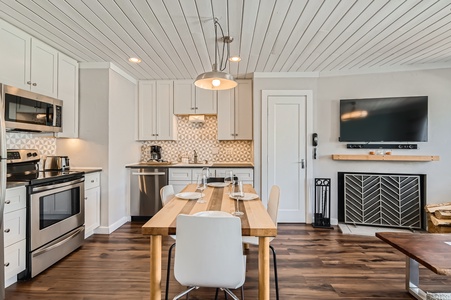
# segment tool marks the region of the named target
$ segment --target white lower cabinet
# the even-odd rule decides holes
[[[26,187],[21,187],[11,188],[6,190],[6,194],[4,212],[4,254],[5,276],[5,287],[9,286],[17,281],[17,274],[25,270],[25,261],[26,257],[25,253],[26,249]]]
[[[197,176],[202,172],[202,168],[169,168],[169,184],[173,185],[175,194],[181,192],[186,185],[197,182]],[[237,176],[239,180],[242,180],[244,184],[249,184],[253,185],[253,168],[209,168],[210,176],[215,177],[225,177],[225,171],[231,171]]]
[[[94,233],[95,229],[100,226],[100,172],[91,173],[85,174],[85,238],[89,237]]]
[[[196,177],[193,181],[193,176],[192,172],[197,169],[187,168],[169,168],[169,180],[168,180],[170,185],[173,185],[174,191],[176,194],[181,192],[186,186],[187,185],[192,183],[196,181]]]
[[[214,177],[225,177],[225,172],[228,171],[232,171],[235,176],[245,184],[251,184],[253,187],[253,168],[211,168],[210,171]]]

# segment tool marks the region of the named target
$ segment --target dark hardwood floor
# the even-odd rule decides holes
[[[279,234],[272,244],[277,252],[280,290],[281,299],[408,299],[414,299],[404,291],[405,268],[404,257],[401,253],[374,237],[343,235],[336,230],[314,229],[310,225],[296,224],[279,224]],[[149,239],[141,235],[141,223],[127,223],[110,235],[95,235],[88,238],[82,247],[30,281],[19,282],[6,289],[6,299],[149,299]],[[257,247],[250,247],[247,258],[247,277],[245,285],[245,299],[257,299]],[[451,277],[438,276],[425,269],[420,270],[422,287],[437,291],[451,292]],[[214,289],[201,289],[191,293],[190,299],[214,299]],[[167,251],[172,242],[171,238],[165,238],[163,253],[163,288],[165,281],[167,257]],[[170,299],[185,288],[179,285],[172,276],[170,291]],[[271,299],[275,299],[274,286],[271,281]],[[271,265],[271,280],[274,272]],[[220,294],[220,299],[224,299],[224,295]]]

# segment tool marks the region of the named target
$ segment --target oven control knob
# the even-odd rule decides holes
[[[37,153],[35,152],[31,155],[34,157],[38,156],[37,155]]]
[[[27,153],[27,157],[31,157],[32,155],[32,153]]]

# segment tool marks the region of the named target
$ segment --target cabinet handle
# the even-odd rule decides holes
[[[37,83],[34,83],[31,85],[36,86],[37,86]]]
[[[196,111],[198,108],[199,107],[195,107]]]
[[[31,81],[29,81],[25,82],[29,85],[31,85]]]
[[[196,108],[195,107],[191,107],[191,110],[195,110]]]
[[[5,203],[6,204],[10,204],[12,202],[10,200],[6,200]]]
[[[5,233],[9,233],[10,231],[10,229],[8,228],[4,230]]]
[[[88,198],[89,197],[85,197],[84,200],[87,200]]]
[[[156,134],[154,135],[159,136],[159,134]]]
[[[96,180],[91,180],[91,183],[94,183],[95,181]]]
[[[3,265],[6,267],[7,267],[11,264],[8,262]]]

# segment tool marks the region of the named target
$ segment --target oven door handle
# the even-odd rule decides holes
[[[141,176],[156,175],[154,176],[159,175],[166,175],[166,173],[164,172],[135,172],[131,174],[134,175]]]
[[[36,257],[54,249],[57,248],[67,242],[71,239],[76,237],[80,232],[84,231],[84,226],[82,226],[79,228],[70,235],[58,242],[42,249],[38,250],[37,251],[33,253],[33,257]]]
[[[72,185],[79,183],[84,182],[84,178],[80,179],[74,180],[73,181],[56,184],[53,184],[45,186],[32,187],[32,191],[33,193],[36,192],[45,191],[55,189],[61,187]]]

